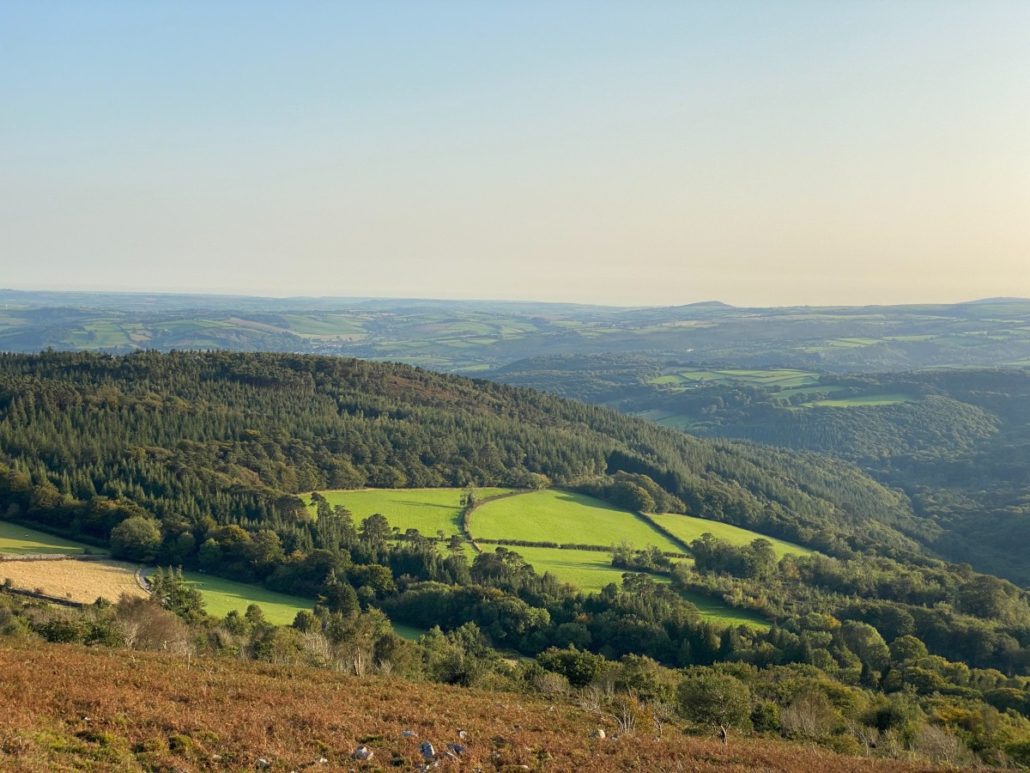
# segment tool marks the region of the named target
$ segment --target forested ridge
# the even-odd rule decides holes
[[[121,357],[87,354],[0,355],[0,447],[20,486],[32,485],[35,510],[62,511],[68,529],[105,540],[114,523],[88,504],[96,497],[132,501],[162,519],[178,519],[190,524],[208,516],[218,523],[272,528],[293,539],[303,539],[303,505],[295,494],[322,488],[410,486],[522,485],[530,473],[543,474],[557,484],[572,485],[618,470],[649,475],[693,513],[738,524],[830,551],[916,549],[901,532],[919,532],[906,501],[848,465],[731,442],[703,441],[601,408],[582,405],[529,390],[436,374],[408,366],[298,355],[213,353],[142,353]]]

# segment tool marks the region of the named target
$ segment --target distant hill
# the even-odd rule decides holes
[[[267,298],[165,294],[32,292],[0,290],[0,351],[38,352],[47,348],[124,353],[144,349],[217,349],[330,354],[406,362],[442,371],[484,374],[522,359],[556,355],[643,354],[738,367],[793,367],[840,373],[897,371],[926,367],[957,366],[997,367],[1030,364],[1030,300],[997,298],[966,303],[891,306],[742,308],[712,301],[667,307],[629,308],[531,302],[345,298]]]

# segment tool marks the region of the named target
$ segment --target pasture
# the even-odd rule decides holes
[[[704,369],[680,369],[657,376],[649,380],[652,385],[682,389],[690,385],[703,384],[731,384],[738,383],[769,388],[785,389],[801,387],[815,383],[819,380],[818,374],[804,370],[775,368],[754,370],[740,369],[708,370]]]
[[[778,559],[788,554],[802,556],[811,555],[815,552],[804,547],[732,525],[712,520],[679,514],[659,514],[647,516],[678,538],[689,544],[706,532],[721,540],[736,546],[744,546],[759,538],[769,541],[772,545]]]
[[[531,565],[538,574],[551,573],[559,580],[570,584],[588,593],[597,592],[610,583],[621,585],[623,575],[627,570],[611,566],[611,554],[607,552],[567,549],[510,546],[509,549],[519,554]],[[731,626],[745,625],[750,627],[767,628],[770,623],[755,613],[730,607],[718,599],[692,592],[681,592],[682,596],[696,606],[703,618],[715,624]],[[670,579],[661,575],[648,575],[658,583],[668,583]]]
[[[613,567],[611,553],[604,551],[597,551],[519,546],[508,546],[508,549],[519,554],[531,565],[538,574],[552,573],[558,580],[572,585],[586,592],[596,592],[610,583],[621,584],[622,576],[626,570]],[[657,581],[668,582],[666,577],[654,576]],[[483,549],[495,549],[491,544]]]
[[[258,585],[237,582],[199,572],[185,571],[183,575],[188,584],[200,591],[205,603],[205,611],[213,616],[221,618],[233,609],[242,615],[250,604],[257,604],[261,609],[267,621],[278,625],[288,625],[292,623],[298,611],[313,609],[314,600],[270,591]]]
[[[0,521],[0,554],[24,555],[29,554],[82,554],[88,551],[97,554],[106,554],[105,550],[68,540],[6,521]]]
[[[380,513],[387,518],[391,526],[398,528],[402,532],[413,528],[427,536],[435,536],[439,530],[446,535],[461,534],[461,498],[465,489],[455,488],[413,488],[409,489],[383,489],[329,490],[319,492],[331,506],[342,505],[352,513],[356,525],[372,514]],[[474,489],[479,500],[509,492],[511,489],[495,488]],[[311,511],[316,511],[309,496],[305,498]]]
[[[885,406],[915,401],[911,395],[899,393],[883,394],[861,395],[848,397],[823,399],[805,403],[805,407],[819,407],[840,408]]]
[[[147,594],[137,583],[134,575],[136,567],[122,562],[66,559],[53,560],[16,560],[0,561],[0,581],[10,580],[13,586],[18,589],[39,592],[54,597],[89,605],[101,597],[115,603],[123,595],[144,598]]]
[[[681,596],[695,605],[704,619],[711,623],[728,626],[738,626],[742,625],[754,628],[765,629],[770,627],[769,622],[758,614],[745,610],[730,607],[718,599],[697,593],[687,591],[681,592]]]
[[[549,489],[496,500],[483,504],[472,513],[470,527],[472,537],[510,541],[527,541],[613,546],[625,542],[636,548],[645,548],[653,544],[663,551],[682,552],[681,548],[649,524],[635,515],[593,498],[570,492]]]

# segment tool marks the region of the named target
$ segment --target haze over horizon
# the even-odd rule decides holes
[[[799,2],[667,3],[432,4],[8,3],[0,7],[0,266],[0,285],[26,289],[232,293],[246,295],[528,300],[624,305],[676,305],[717,299],[736,306],[835,305],[954,302],[999,296],[1030,296],[1030,46],[1030,4],[1016,2],[827,4]]]

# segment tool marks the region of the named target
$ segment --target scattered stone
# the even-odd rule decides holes
[[[371,760],[374,756],[374,752],[365,745],[359,745],[354,751],[351,756],[353,760],[364,761]]]
[[[430,761],[435,759],[436,754],[435,749],[431,743],[427,742],[423,742],[420,747],[421,754],[425,759]]]
[[[407,729],[401,732],[401,736],[404,738],[412,739],[417,737],[417,732],[416,734],[414,730]]]
[[[329,761],[326,757],[322,756],[316,762],[316,764],[321,765],[326,765],[330,762]]]
[[[447,748],[449,756],[458,757],[462,755],[467,751],[467,747],[460,744],[450,743]]]
[[[272,765],[268,759],[262,757],[257,759],[255,764],[258,769],[267,769]]]
[[[457,735],[459,739],[464,740],[468,739],[468,733],[464,730],[459,730]]]
[[[597,739],[606,739],[606,734],[603,728],[598,728],[592,733],[591,737]]]

